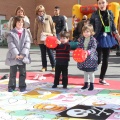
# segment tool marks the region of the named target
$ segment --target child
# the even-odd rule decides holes
[[[30,56],[29,52],[30,48],[30,38],[26,28],[23,28],[24,22],[23,17],[19,16],[18,16],[14,18],[13,24],[13,28],[10,32],[7,37],[8,49],[9,49],[6,57],[6,65],[10,66],[10,74],[8,86],[8,92],[13,92],[15,90],[16,86],[16,79],[17,67],[19,70],[19,86],[20,92],[24,92],[26,89],[26,85],[25,81],[26,77],[26,64],[30,63],[31,59],[30,61]]]
[[[62,32],[60,35],[60,40],[57,41],[59,45],[57,46],[56,51],[56,62],[55,71],[54,86],[53,84],[52,88],[57,88],[57,86],[59,83],[60,75],[62,71],[62,80],[63,88],[67,88],[68,82],[68,66],[70,57],[69,53],[70,55],[70,51],[69,38],[70,34],[67,32]]]
[[[94,71],[97,70],[97,59],[98,61],[96,49],[97,45],[96,40],[93,36],[94,32],[93,27],[92,25],[85,25],[84,27],[83,25],[82,32],[83,38],[82,36],[79,40],[78,48],[81,48],[85,50],[86,52],[86,59],[85,61],[81,63],[77,63],[78,70],[79,69],[84,71],[84,86],[80,89],[84,89],[88,88],[88,83],[90,78],[90,85],[88,90],[93,90],[94,88]]]
[[[94,36],[98,42],[97,48],[98,56],[98,64],[100,64],[102,60],[101,72],[100,73],[99,79],[99,83],[105,85],[109,85],[109,83],[107,83],[104,79],[107,69],[108,65],[108,61],[110,52],[110,48],[111,48],[117,44],[116,40],[113,38],[112,33],[114,33],[117,40],[120,42],[120,37],[114,23],[114,18],[113,13],[109,10],[107,8],[108,4],[107,0],[97,0],[98,7],[99,9],[91,15],[90,22],[94,27],[95,32],[95,36]]]

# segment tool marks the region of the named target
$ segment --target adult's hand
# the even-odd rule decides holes
[[[33,42],[36,46],[37,44],[37,40],[34,40]]]

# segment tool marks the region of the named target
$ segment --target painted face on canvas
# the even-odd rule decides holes
[[[105,11],[107,7],[108,3],[106,0],[99,0],[97,1],[98,5],[98,6],[101,11]]]
[[[91,36],[91,31],[89,29],[85,29],[87,30],[83,31],[83,35],[86,39],[87,38]]]

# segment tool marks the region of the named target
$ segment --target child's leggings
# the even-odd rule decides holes
[[[89,79],[91,83],[94,83],[95,75],[94,77],[94,72],[84,72],[84,80],[85,82],[89,82]]]

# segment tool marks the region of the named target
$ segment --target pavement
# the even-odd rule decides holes
[[[111,50],[110,55],[108,69],[106,73],[105,79],[108,80],[120,80],[120,56],[116,56],[116,52],[115,50]],[[40,51],[38,47],[34,48],[31,48],[30,52],[32,61],[30,65],[29,63],[27,66],[27,71],[30,72],[40,72],[40,71],[42,67],[41,59],[40,55]],[[4,75],[5,74],[9,74],[9,66],[6,66],[5,63],[6,54],[8,49],[6,48],[8,47],[4,47],[0,46],[0,76]],[[83,71],[80,71],[77,67],[77,63],[73,60],[72,55],[72,51],[71,53],[70,61],[69,65],[68,72],[69,75],[78,76],[83,76]],[[101,64],[100,64],[97,71],[95,71],[95,77],[98,78],[100,73]],[[51,72],[51,68],[52,69],[50,65],[49,59],[47,56],[48,64],[48,71],[45,72]]]

